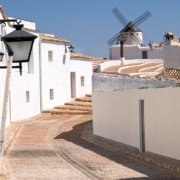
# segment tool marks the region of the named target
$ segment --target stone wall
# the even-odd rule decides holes
[[[98,73],[94,73],[93,76],[93,91],[104,91],[106,92],[111,91],[124,90],[133,89],[150,88],[154,88],[167,87],[171,86],[175,84],[175,81],[169,80],[150,79],[146,79],[135,77],[131,77],[127,75],[120,75],[110,74]]]

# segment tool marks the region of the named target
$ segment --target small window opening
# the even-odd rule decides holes
[[[81,86],[84,87],[84,86],[85,82],[84,84],[85,80],[84,76],[81,76]]]
[[[48,51],[48,58],[49,62],[52,62],[53,60],[53,51]]]
[[[50,89],[49,92],[49,96],[50,100],[54,100],[54,89]]]
[[[28,91],[26,91],[26,103],[29,103],[30,101],[30,92]]]

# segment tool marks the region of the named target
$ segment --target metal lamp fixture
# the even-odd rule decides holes
[[[74,52],[74,50],[75,48],[71,45],[68,47],[70,52]]]
[[[38,37],[34,35],[23,30],[22,31],[23,26],[22,24],[18,24],[13,26],[16,30],[8,34],[1,38],[1,40],[5,42],[8,53],[9,53],[9,47],[10,47],[13,53],[13,62],[17,62],[21,63],[24,62],[28,62],[30,58],[31,53],[34,41],[34,40]]]
[[[4,53],[2,52],[0,52],[0,62],[2,62],[4,55]]]
[[[20,70],[20,76],[22,73],[22,63],[27,62],[29,62],[34,40],[38,37],[34,35],[23,30],[22,29],[24,25],[18,23],[18,24],[12,26],[16,29],[16,30],[2,37],[1,40],[5,42],[4,43],[5,45],[9,56],[13,56],[13,63],[19,63],[19,66],[12,66],[12,68],[19,68]],[[8,67],[6,66],[0,66],[0,69],[4,69]]]

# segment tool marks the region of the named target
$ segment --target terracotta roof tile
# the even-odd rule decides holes
[[[70,56],[71,59],[79,59],[92,60],[93,58],[93,57],[85,55],[78,53],[71,53]]]
[[[167,79],[176,80],[176,83],[180,83],[180,69],[176,68],[178,69],[174,68],[168,68],[163,71],[163,72],[156,76],[156,78],[161,79]]]
[[[65,44],[69,44],[70,42],[70,41],[65,39],[59,38],[53,36],[42,34],[40,34],[40,39],[42,40],[54,42],[57,42]]]

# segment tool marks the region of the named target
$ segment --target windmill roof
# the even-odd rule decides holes
[[[129,32],[130,30],[134,32],[142,32],[135,24],[134,26],[132,22],[130,22],[120,31],[123,32]]]

